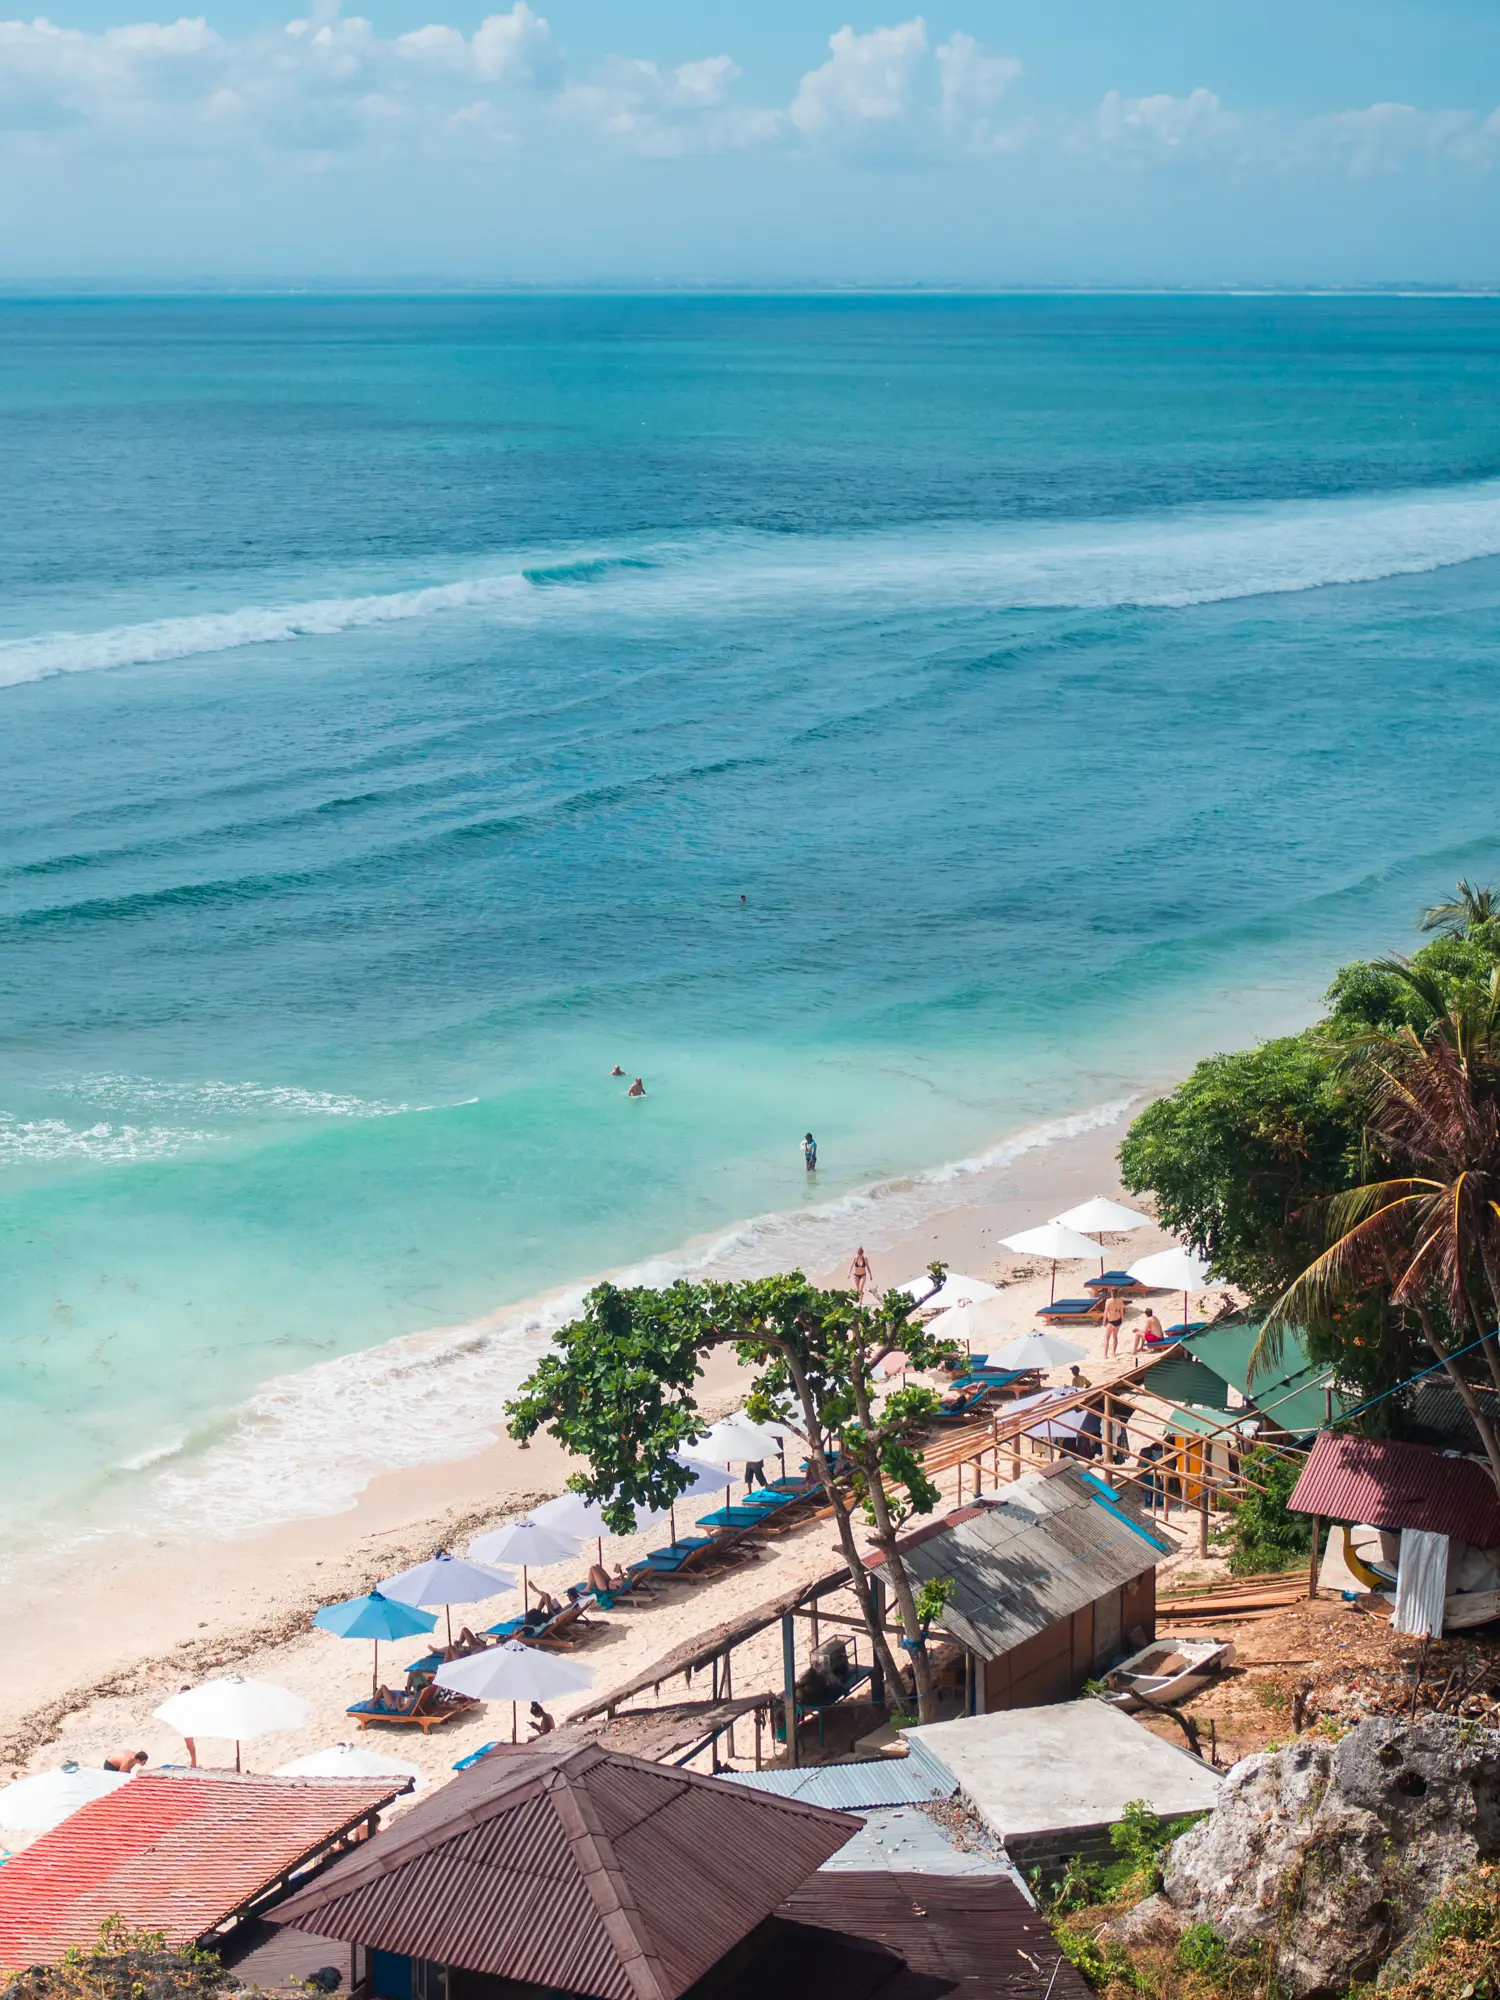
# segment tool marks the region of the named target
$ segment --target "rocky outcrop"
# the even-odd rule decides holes
[[[1469,1723],[1431,1716],[1408,1724],[1381,1718],[1367,1719],[1335,1745],[1306,1736],[1287,1748],[1250,1757],[1231,1769],[1216,1809],[1172,1847],[1163,1888],[1181,1923],[1208,1922],[1232,1950],[1270,1949],[1282,1977],[1297,1995],[1319,1994],[1375,1977],[1417,1929],[1425,1909],[1479,1861],[1500,1854],[1500,1734]]]

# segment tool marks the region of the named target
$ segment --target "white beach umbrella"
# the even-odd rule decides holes
[[[1055,1302],[1057,1262],[1097,1257],[1103,1260],[1103,1246],[1092,1238],[1058,1221],[1053,1221],[1002,1239],[1004,1246],[1019,1254],[1040,1256],[1051,1260],[1052,1270],[1051,1298]]]
[[[96,1798],[102,1797],[131,1781],[131,1773],[84,1767],[69,1761],[54,1769],[24,1778],[0,1790],[0,1829],[36,1833],[49,1831]]]
[[[1086,1232],[1129,1232],[1150,1224],[1151,1218],[1109,1198],[1096,1196],[1051,1219],[1067,1227]]]
[[[308,1701],[274,1684],[233,1674],[209,1680],[173,1696],[152,1713],[184,1736],[233,1740],[236,1751],[236,1770],[240,1768],[241,1742],[300,1727],[311,1713]]]
[[[928,1323],[928,1332],[941,1339],[968,1343],[989,1342],[1007,1332],[1007,1313],[998,1296],[991,1299],[952,1306]]]
[[[295,1759],[274,1768],[270,1775],[284,1777],[325,1777],[352,1778],[401,1776],[413,1780],[414,1789],[419,1788],[423,1779],[419,1767],[387,1757],[356,1744],[343,1742]]]
[[[451,1646],[451,1605],[479,1602],[515,1588],[517,1580],[514,1572],[438,1551],[433,1558],[411,1567],[386,1580],[378,1586],[382,1595],[411,1606],[437,1606],[445,1609],[448,1639]]]
[[[930,1276],[926,1275],[908,1281],[896,1288],[913,1298],[922,1298],[923,1311],[936,1311],[998,1297],[999,1291],[995,1285],[981,1279],[950,1273],[931,1298],[921,1296],[930,1289]]]
[[[1087,1349],[1047,1332],[1029,1332],[998,1349],[991,1357],[992,1362],[1009,1369],[1047,1368],[1083,1360]]]
[[[743,1410],[716,1421],[704,1436],[693,1443],[693,1456],[720,1465],[759,1459],[782,1452],[786,1426],[779,1430],[757,1424]]]
[[[517,1738],[516,1703],[545,1700],[555,1695],[585,1690],[593,1685],[593,1674],[587,1667],[510,1640],[480,1653],[446,1663],[437,1672],[435,1685],[485,1701],[509,1700],[513,1707],[512,1742]]]
[[[470,1546],[470,1557],[486,1563],[504,1559],[521,1565],[523,1607],[529,1608],[529,1566],[545,1567],[557,1562],[576,1560],[581,1552],[581,1538],[523,1517],[480,1536]]]
[[[531,1518],[545,1526],[585,1539],[598,1538],[614,1532],[603,1521],[602,1504],[572,1491],[567,1491],[532,1509]],[[667,1518],[667,1508],[654,1509],[638,1504],[634,1508],[636,1532],[642,1532]]]
[[[1129,1275],[1146,1286],[1183,1292],[1183,1325],[1188,1324],[1188,1293],[1193,1290],[1224,1290],[1224,1282],[1211,1278],[1206,1260],[1185,1246],[1178,1245],[1138,1260],[1129,1267]]]

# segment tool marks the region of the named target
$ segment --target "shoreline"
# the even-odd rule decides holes
[[[0,1593],[13,1633],[6,1681],[12,1723],[0,1741],[0,1761],[18,1771],[74,1731],[85,1715],[121,1715],[108,1726],[118,1735],[125,1711],[155,1735],[154,1762],[170,1753],[170,1733],[146,1719],[151,1708],[185,1680],[270,1655],[274,1679],[280,1655],[313,1646],[324,1670],[358,1688],[357,1649],[328,1651],[307,1628],[313,1608],[358,1592],[439,1546],[463,1545],[482,1528],[562,1489],[571,1467],[558,1446],[544,1435],[522,1448],[502,1435],[486,1447],[444,1460],[378,1472],[342,1510],[282,1522],[255,1536],[218,1541],[118,1532],[77,1546],[48,1565],[45,1577],[18,1577]],[[999,1239],[1095,1192],[1118,1190],[1115,1154],[1127,1113],[1122,1106],[1111,1119],[1051,1140],[1016,1133],[954,1191],[967,1197],[921,1216],[917,1227],[884,1236],[871,1227],[871,1203],[825,1222],[827,1255],[807,1272],[816,1282],[838,1282],[862,1239],[882,1287],[917,1274],[935,1257],[968,1274],[1003,1279],[1021,1331],[1046,1295],[1050,1272],[998,1248]],[[698,1385],[699,1404],[709,1418],[739,1405],[748,1379],[728,1355],[712,1359]],[[349,1733],[341,1714],[312,1729],[307,1748]],[[636,1626],[644,1641],[650,1625],[662,1635],[644,1657],[670,1644],[660,1611],[652,1610]],[[1141,1255],[1165,1238],[1155,1230],[1137,1232],[1128,1253]],[[507,1388],[498,1391],[485,1421],[497,1426]],[[634,1553],[632,1538],[611,1545],[611,1561]],[[769,1588],[747,1576],[752,1603]]]

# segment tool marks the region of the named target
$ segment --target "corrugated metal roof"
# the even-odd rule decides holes
[[[1466,1458],[1453,1457],[1414,1443],[1340,1436],[1325,1431],[1319,1435],[1287,1504],[1293,1509],[1337,1521],[1361,1523],[1392,1530],[1409,1528],[1447,1534],[1485,1548],[1500,1547],[1500,1497],[1486,1468]]]
[[[848,1811],[913,1804],[952,1796],[957,1784],[946,1774],[936,1774],[908,1757],[798,1769],[720,1773],[722,1781],[835,1810]]]
[[[146,1773],[83,1808],[10,1860],[0,1873],[0,1970],[55,1961],[68,1946],[93,1944],[106,1917],[119,1913],[131,1926],[164,1933],[175,1947],[200,1939],[342,1833],[370,1817],[405,1789],[405,1782],[251,1776],[197,1771]]]
[[[902,1547],[905,1564],[916,1580],[950,1579],[953,1589],[940,1623],[981,1658],[994,1659],[1107,1592],[1127,1583],[1163,1559],[1163,1546],[1100,1498],[1086,1473],[1063,1462],[1044,1475],[1033,1474],[998,1490],[1004,1498],[949,1525],[948,1531]]]
[[[313,1932],[501,1977],[619,2000],[673,2000],[738,1943],[854,1832],[849,1818],[810,1805],[582,1745],[501,1750],[461,1774],[284,1905],[285,1919]]]
[[[910,1804],[871,1811],[852,1841],[823,1864],[822,1873],[869,1872],[883,1868],[897,1872],[950,1877],[1010,1877],[1009,1859],[997,1844],[983,1850],[961,1850],[929,1815]]]
[[[1009,1881],[881,1872],[816,1874],[780,1907],[777,1916],[805,1929],[788,1940],[783,1977],[763,1959],[725,1989],[723,2000],[776,1993],[778,2000],[829,2000],[851,1994],[959,1994],[970,2000],[1090,2000],[1088,1987],[1059,1949],[1045,1919]],[[862,1941],[862,1958],[844,1966],[818,1957],[817,1939],[830,1933]],[[871,1945],[882,1947],[900,1962],[887,1985],[871,1967]]]

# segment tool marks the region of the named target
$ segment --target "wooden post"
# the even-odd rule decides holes
[[[792,1616],[788,1613],[782,1618],[782,1640],[785,1720],[788,1762],[791,1767],[796,1768],[799,1764],[797,1729],[796,1696],[795,1628]]]
[[[762,1738],[763,1726],[761,1705],[757,1705],[754,1712],[755,1758],[755,1767],[758,1772],[762,1767]]]
[[[1207,1558],[1209,1547],[1209,1491],[1207,1479],[1205,1476],[1200,1482],[1199,1513],[1199,1556]]]
[[[810,1624],[811,1630],[810,1643],[811,1649],[816,1650],[820,1642],[818,1601],[815,1596],[810,1602]]]
[[[1314,1515],[1312,1519],[1312,1538],[1309,1562],[1308,1591],[1309,1600],[1317,1597],[1320,1550],[1321,1528],[1322,1524],[1320,1516]]]
[[[733,1702],[732,1673],[732,1651],[727,1647],[723,1657],[723,1670],[722,1675],[723,1697],[726,1701]],[[732,1760],[736,1754],[734,1726],[734,1721],[731,1717],[728,1727],[726,1739],[728,1757]]]

